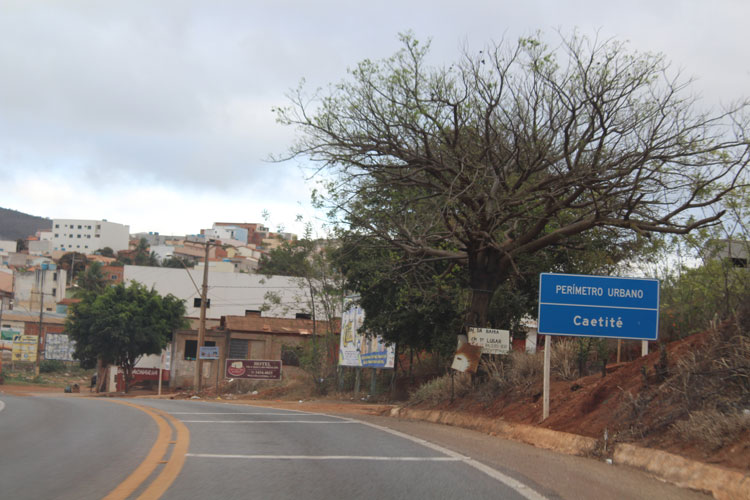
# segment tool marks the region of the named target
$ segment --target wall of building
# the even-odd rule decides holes
[[[14,240],[0,240],[0,253],[7,254],[14,252],[16,252],[17,246],[17,242]]]
[[[206,312],[208,318],[218,319],[222,316],[244,316],[246,310],[260,310],[266,302],[265,296],[267,292],[272,292],[280,297],[281,303],[270,308],[264,315],[276,317],[294,318],[297,312],[307,312],[309,299],[308,287],[300,286],[299,280],[295,278],[275,276],[269,277],[252,274],[211,272],[209,267],[208,286],[208,297],[211,301],[210,307]],[[194,307],[194,299],[200,297],[200,289],[203,279],[201,270],[191,269],[159,268],[125,265],[124,270],[124,282],[129,283],[132,279],[150,288],[154,287],[161,295],[171,294],[186,301],[186,317],[200,317],[200,307]]]
[[[56,307],[56,302],[63,300],[65,296],[65,286],[67,275],[66,270],[59,268],[44,270],[39,269],[26,272],[16,272],[14,279],[14,292],[15,308],[30,311],[39,311],[41,303],[41,298],[40,289],[44,294],[44,307],[45,311],[54,312]]]
[[[247,340],[249,346],[248,359],[258,359],[281,360],[282,345],[299,346],[310,339],[299,335],[288,335],[276,333],[245,333],[225,331],[206,331],[205,340],[214,342],[219,349],[219,360],[203,360],[203,378],[202,385],[214,386],[218,370],[219,381],[223,380],[224,374],[223,372],[231,339]],[[187,341],[197,342],[197,331],[181,331],[176,333],[174,337],[171,369],[170,376],[170,389],[184,388],[193,386],[196,363],[195,359],[186,359],[185,354]]]
[[[86,254],[92,253],[101,248],[109,247],[116,251],[128,249],[129,239],[129,226],[106,221],[67,219],[54,219],[52,229],[52,250],[74,251]]]

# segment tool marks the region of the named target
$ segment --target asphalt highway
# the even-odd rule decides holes
[[[17,499],[161,498],[168,499],[366,499],[478,499],[635,498],[696,499],[708,497],[658,482],[637,471],[610,466],[598,461],[560,455],[462,429],[375,417],[354,418],[244,405],[197,401],[63,397],[15,397],[0,395],[0,498]]]

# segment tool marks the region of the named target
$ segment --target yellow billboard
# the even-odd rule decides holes
[[[20,335],[14,339],[12,351],[12,357],[13,361],[29,361],[33,362],[36,361],[37,353],[38,337],[30,335]]]

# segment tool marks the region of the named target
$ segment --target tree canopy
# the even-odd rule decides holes
[[[429,48],[409,35],[402,36],[403,48],[383,61],[365,60],[351,70],[348,79],[329,87],[329,91],[309,96],[302,87],[291,94],[291,105],[276,110],[279,122],[299,128],[301,134],[289,155],[306,157],[317,163],[330,181],[324,203],[354,233],[377,238],[418,264],[436,261],[454,261],[465,268],[471,296],[465,323],[486,326],[492,294],[520,271],[519,262],[544,250],[588,245],[593,230],[606,252],[634,246],[649,233],[683,234],[718,222],[723,212],[714,209],[726,194],[747,181],[748,145],[745,101],[716,113],[703,112],[689,92],[689,84],[669,75],[669,65],[662,56],[631,51],[623,42],[589,39],[573,33],[553,48],[536,38],[523,38],[514,44],[501,43],[472,54],[466,50],[458,62],[441,68],[428,65]]]
[[[176,329],[185,325],[185,307],[183,301],[170,294],[164,297],[140,284],[133,282],[128,286],[121,284],[107,288],[101,293],[89,293],[84,295],[81,302],[72,306],[65,325],[65,331],[76,344],[74,358],[80,360],[82,366],[87,368],[95,367],[98,358],[106,364],[113,364],[122,368],[127,386],[132,379],[133,368],[141,356],[160,353]]]

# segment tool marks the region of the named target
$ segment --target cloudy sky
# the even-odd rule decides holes
[[[276,124],[271,107],[286,104],[285,93],[304,77],[312,89],[342,79],[359,60],[384,58],[398,49],[397,33],[412,30],[419,39],[432,38],[433,61],[455,61],[462,46],[479,49],[489,41],[512,40],[539,30],[550,33],[578,28],[582,33],[631,41],[633,49],[664,53],[677,69],[696,79],[694,89],[709,107],[750,95],[750,29],[750,2],[743,0],[663,0],[608,2],[600,0],[389,1],[374,2],[277,0],[273,2],[229,0],[198,1],[182,0],[0,0],[0,207],[52,218],[104,219],[130,225],[131,232],[158,231],[164,234],[195,233],[217,221],[261,222],[264,209],[270,213],[270,226],[302,231],[294,221],[297,213],[313,220],[303,159],[278,164],[267,161],[270,155],[285,153],[295,133]]]

